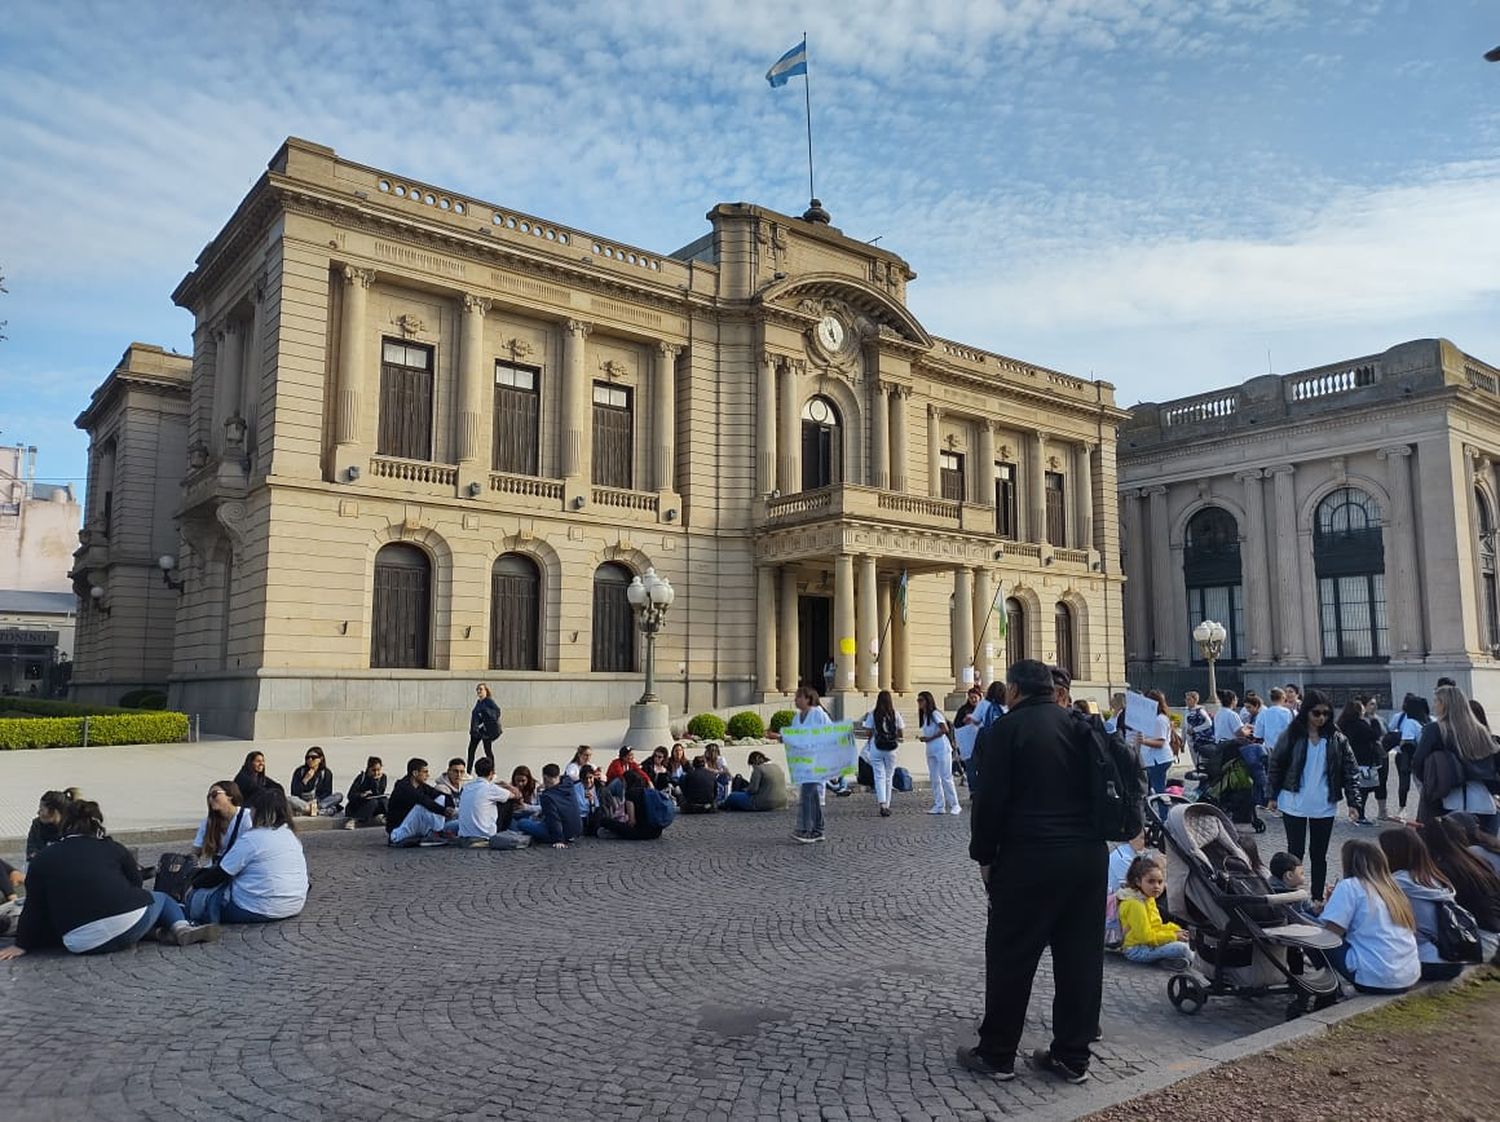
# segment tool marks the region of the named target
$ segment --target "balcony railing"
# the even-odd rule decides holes
[[[619,488],[596,486],[592,488],[592,500],[595,505],[621,510],[648,513],[654,517],[659,509],[659,496],[653,492],[645,492]]]
[[[561,502],[564,494],[563,481],[539,477],[499,472],[491,472],[489,476],[489,488],[491,492],[502,494],[547,500],[551,502]]]
[[[370,474],[375,479],[387,479],[407,483],[440,486],[451,488],[457,483],[457,465],[384,456],[373,456],[370,462]]]

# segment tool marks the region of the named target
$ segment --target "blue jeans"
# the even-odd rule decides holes
[[[731,811],[753,811],[751,796],[748,791],[739,791],[731,793],[724,798],[720,804],[723,809]]]
[[[806,834],[815,834],[820,835],[824,833],[824,821],[823,808],[820,796],[822,784],[818,782],[800,784],[799,823],[799,832]]]
[[[195,923],[227,924],[276,922],[277,917],[270,917],[254,912],[235,903],[230,896],[231,884],[226,884],[210,889],[196,889],[189,892],[187,899],[188,918]]]
[[[1375,994],[1398,993],[1406,992],[1401,989],[1386,989],[1361,985],[1356,981],[1353,970],[1347,965],[1347,957],[1350,947],[1346,940],[1337,948],[1324,952],[1329,962],[1340,975],[1353,984],[1359,992]]]
[[[1170,767],[1170,763],[1147,765],[1146,770],[1151,794],[1164,793],[1167,774]]]
[[[1190,946],[1186,942],[1176,941],[1154,947],[1141,945],[1124,948],[1124,956],[1130,961],[1140,963],[1168,962],[1180,968],[1186,968],[1191,965],[1193,954]]]
[[[965,771],[967,784],[971,802],[978,791],[978,782],[977,761],[975,756],[971,755],[968,759],[961,761]]]
[[[128,930],[84,954],[100,954],[128,948],[137,944],[148,931],[158,927],[170,930],[176,923],[186,922],[187,918],[178,902],[162,892],[152,891],[152,899],[141,918]]]

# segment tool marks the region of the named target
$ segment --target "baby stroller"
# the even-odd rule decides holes
[[[1166,853],[1164,835],[1165,826],[1172,808],[1191,804],[1191,800],[1185,796],[1169,793],[1151,793],[1146,798],[1147,813],[1144,817],[1144,835],[1147,848]]]
[[[1218,807],[1224,811],[1235,824],[1250,826],[1257,832],[1264,832],[1265,827],[1255,814],[1254,782],[1249,765],[1243,757],[1241,742],[1234,740],[1223,740],[1205,748],[1200,752],[1201,776],[1197,799]]]
[[[1191,930],[1194,970],[1176,974],[1168,980],[1167,995],[1177,1010],[1191,1015],[1201,1010],[1210,996],[1256,997],[1282,993],[1290,995],[1287,1020],[1338,1001],[1341,992],[1339,979],[1327,956],[1342,944],[1338,935],[1300,920],[1289,906],[1309,899],[1306,890],[1274,894],[1240,845],[1233,825],[1221,809],[1202,802],[1172,807],[1163,830],[1168,849],[1168,892],[1176,919]]]

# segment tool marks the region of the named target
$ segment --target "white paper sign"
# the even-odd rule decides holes
[[[1159,714],[1158,703],[1153,699],[1132,691],[1127,691],[1125,695],[1126,700],[1125,719],[1127,728],[1133,732],[1143,732],[1149,735],[1154,733],[1156,719]]]
[[[786,751],[789,781],[794,784],[820,782],[841,776],[856,776],[857,760],[852,721],[845,721],[823,726],[806,728],[785,727],[780,731]]]

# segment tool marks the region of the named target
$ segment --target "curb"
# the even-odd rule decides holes
[[[109,832],[109,837],[128,847],[154,847],[178,841],[189,842],[196,835],[197,823],[189,825],[168,826]],[[298,815],[295,820],[297,834],[336,829],[335,823],[342,823],[343,819],[323,815],[313,818]],[[20,857],[24,851],[25,837],[0,838],[0,855],[10,853]],[[19,865],[23,862],[12,862]]]
[[[1439,995],[1470,983],[1488,964],[1468,966],[1458,977],[1447,981],[1422,983],[1406,993],[1387,995],[1358,994],[1335,1005],[1200,1052],[1190,1052],[1152,1072],[1107,1083],[1091,1082],[1083,1093],[1030,1110],[1027,1117],[1042,1122],[1071,1122],[1096,1112],[1124,1104],[1140,1096],[1166,1088],[1227,1063],[1242,1059],[1288,1044],[1321,1035],[1342,1022],[1393,1003]]]

